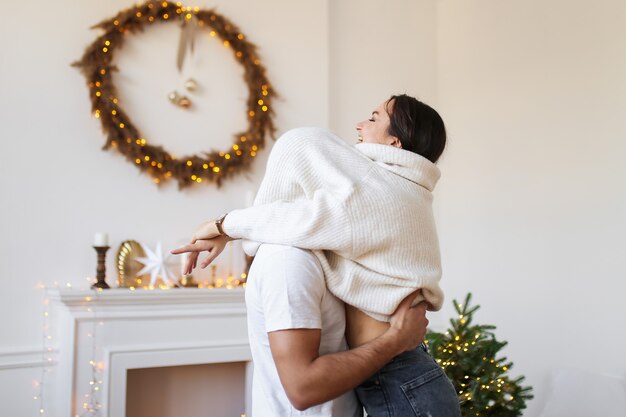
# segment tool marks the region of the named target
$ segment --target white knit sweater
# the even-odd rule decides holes
[[[430,161],[414,153],[386,145],[370,144],[349,145],[327,130],[315,128],[299,128],[286,133],[275,143],[268,161],[266,173],[252,208],[230,211],[223,224],[225,232],[232,237],[245,239],[244,248],[248,254],[254,255],[261,242],[289,245],[313,250],[323,266],[328,289],[339,298],[379,320],[387,321],[402,299],[420,287],[423,295],[418,301],[426,299],[435,311],[441,308],[443,295],[438,284],[441,276],[439,245],[432,210],[432,191],[440,175],[438,168]]]

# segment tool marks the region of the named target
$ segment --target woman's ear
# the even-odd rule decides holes
[[[389,144],[392,146],[402,149],[402,145],[400,140],[397,137],[393,136],[392,137],[392,142]]]

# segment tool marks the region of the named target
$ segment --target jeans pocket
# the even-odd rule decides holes
[[[401,385],[401,388],[417,417],[460,417],[460,406],[456,392],[452,384],[441,368],[437,367],[425,372],[419,376]]]

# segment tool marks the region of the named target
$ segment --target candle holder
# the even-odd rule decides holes
[[[105,282],[106,274],[106,269],[105,265],[106,253],[110,246],[93,246],[97,253],[97,257],[96,282],[90,287],[93,289],[108,289],[111,287]]]

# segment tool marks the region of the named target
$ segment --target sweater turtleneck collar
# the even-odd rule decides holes
[[[384,168],[425,188],[432,192],[441,175],[438,167],[433,163],[424,157],[413,152],[408,151],[388,145],[365,143],[355,144],[355,148],[368,158]]]

